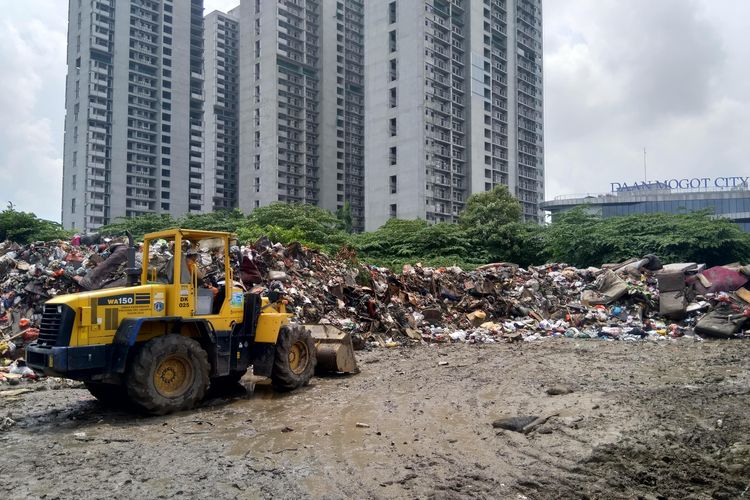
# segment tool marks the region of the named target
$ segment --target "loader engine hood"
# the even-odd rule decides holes
[[[60,329],[55,346],[76,346],[97,343],[109,343],[121,320],[127,317],[148,317],[164,315],[164,287],[157,285],[144,285],[131,287],[122,287],[63,295],[51,299],[44,304],[39,346],[43,346],[41,340],[51,341],[53,329]]]

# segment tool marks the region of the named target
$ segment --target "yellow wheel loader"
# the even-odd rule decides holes
[[[173,229],[146,235],[143,245],[143,260],[140,272],[135,266],[135,249],[131,238],[127,266],[128,286],[59,296],[48,301],[44,306],[39,339],[27,348],[26,361],[30,367],[45,374],[83,381],[93,396],[107,404],[130,403],[150,414],[163,414],[191,408],[201,401],[210,385],[237,382],[251,366],[255,376],[270,377],[275,390],[288,391],[307,384],[318,366],[318,371],[357,372],[350,335],[326,328],[312,327],[313,333],[302,325],[291,323],[282,293],[272,288],[265,296],[246,292],[234,281],[230,255],[232,237],[229,233]],[[201,258],[209,258],[222,268],[224,279],[215,286],[204,285],[201,273]]]

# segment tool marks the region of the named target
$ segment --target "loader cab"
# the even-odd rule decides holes
[[[167,284],[163,301],[154,300],[165,309],[167,317],[199,317],[209,319],[216,330],[229,329],[232,322],[241,320],[243,308],[243,294],[240,288],[234,286],[233,274],[230,256],[230,235],[225,233],[202,231],[178,230],[174,229],[146,235],[144,240],[141,284]]]

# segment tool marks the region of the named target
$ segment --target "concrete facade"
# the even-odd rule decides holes
[[[350,203],[355,227],[364,227],[363,199],[364,141],[363,55],[363,2],[359,0],[317,0],[268,2],[259,0],[242,0],[240,7],[240,115],[239,206],[245,213],[277,201],[309,203],[334,211]]]
[[[320,206],[334,212],[349,205],[351,211],[353,230],[360,231],[364,229],[364,136],[365,132],[364,45],[364,0],[348,0],[344,1],[324,0],[321,4],[321,17],[320,86]]]
[[[540,221],[543,216],[539,206],[544,196],[544,172],[542,66],[542,0],[487,0],[482,2],[463,0],[391,0],[366,3],[365,58],[367,132],[365,150],[366,230],[374,230],[393,217],[410,219],[421,218],[433,222],[454,222],[470,194],[488,190],[499,184],[507,185],[521,203],[525,220]]]
[[[226,13],[215,11],[205,16],[205,67],[206,113],[204,137],[205,143],[205,194],[209,197],[212,211],[237,208],[238,204],[239,126],[239,7]]]
[[[148,213],[166,213],[177,215],[205,210],[203,160],[203,35],[202,0],[100,0],[93,2],[70,0],[69,11],[65,132],[64,147],[62,220],[65,228],[87,231],[94,230],[120,216],[133,216]]]

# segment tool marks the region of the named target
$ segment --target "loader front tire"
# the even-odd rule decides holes
[[[131,400],[149,414],[162,415],[192,408],[204,398],[209,384],[209,366],[207,354],[197,341],[175,334],[169,334],[151,340],[144,345],[136,355],[129,370],[127,380],[127,391]]]
[[[290,391],[308,384],[314,372],[317,359],[315,345],[310,332],[301,325],[284,325],[279,332],[276,345],[274,362],[271,377],[275,390],[282,392]]]

